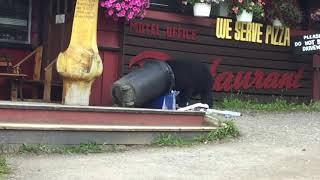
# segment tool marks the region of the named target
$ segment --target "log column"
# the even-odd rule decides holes
[[[63,104],[72,105],[89,105],[89,100],[92,84],[95,79],[102,74],[103,68],[102,61],[99,55],[97,44],[97,30],[98,8],[99,0],[77,0],[70,43],[66,51],[59,54],[57,62],[57,71],[63,78]]]

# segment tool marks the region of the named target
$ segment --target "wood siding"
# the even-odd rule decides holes
[[[218,39],[215,35],[215,22],[208,26],[200,25],[185,24],[147,18],[136,22],[160,25],[160,36],[154,36],[132,32],[128,23],[125,26],[125,31],[123,59],[123,70],[124,74],[130,72],[128,65],[130,59],[140,53],[147,50],[157,50],[168,54],[173,58],[180,58],[196,59],[210,66],[213,60],[221,56],[222,60],[218,68],[218,74],[222,72],[229,71],[236,73],[240,71],[248,71],[253,72],[257,69],[261,69],[264,73],[275,72],[283,73],[290,72],[297,72],[299,68],[304,67],[304,74],[300,81],[301,87],[294,89],[259,89],[251,88],[246,90],[240,89],[239,91],[227,92],[215,92],[214,97],[215,100],[221,100],[223,97],[239,93],[263,100],[269,100],[276,96],[281,96],[290,99],[295,99],[299,98],[303,100],[310,100],[312,96],[312,56],[297,56],[293,54],[290,47],[284,47],[262,44],[242,42],[231,40],[226,40]],[[168,39],[166,36],[166,27],[177,27],[189,29],[196,29],[198,33],[196,41],[176,39]]]

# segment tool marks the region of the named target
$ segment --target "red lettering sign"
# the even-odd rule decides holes
[[[167,39],[172,39],[185,40],[196,41],[197,37],[197,31],[193,29],[184,28],[171,26],[167,26],[164,33],[165,33]],[[130,22],[129,29],[130,32],[133,33],[148,35],[155,36],[161,36],[160,25],[158,24],[151,24],[139,22]]]
[[[230,72],[228,71],[217,74],[217,68],[221,61],[220,59],[213,61],[211,68],[211,73],[215,79],[215,83],[213,87],[216,91],[223,91],[228,92],[232,90],[238,90],[243,89],[245,90],[250,88],[261,89],[281,89],[285,88],[290,89],[295,89],[301,87],[300,80],[303,78],[304,69],[302,66],[297,72],[291,73],[286,73],[272,72],[266,75],[262,70],[258,69],[253,73],[251,72],[245,72],[241,71],[236,73]]]
[[[138,22],[130,22],[130,26],[129,31],[133,33],[144,34],[145,34],[153,36],[160,36],[160,28],[159,24],[150,24]]]

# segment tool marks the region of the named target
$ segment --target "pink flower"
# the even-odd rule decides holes
[[[114,10],[113,9],[109,9],[108,12],[109,17],[110,16],[114,14]]]
[[[108,8],[112,7],[112,3],[108,2],[106,4],[107,9]]]
[[[238,0],[239,3],[243,3],[243,0]]]
[[[126,3],[124,2],[122,2],[121,5],[122,8],[124,9],[126,5]]]
[[[105,12],[106,15],[109,16],[113,17],[114,19],[118,19],[122,17],[126,17],[127,20],[130,20],[138,16],[143,17],[145,13],[145,9],[149,8],[150,4],[150,0],[101,0],[100,6],[106,9]]]
[[[117,3],[115,6],[116,10],[119,11],[121,10],[121,6],[120,3]]]
[[[140,9],[136,7],[134,7],[132,8],[133,12],[139,13],[140,11]]]
[[[135,13],[131,11],[128,15],[128,18],[129,20],[133,18],[134,14]]]
[[[127,11],[123,10],[118,13],[117,14],[118,17],[124,17],[126,13],[126,12]]]
[[[239,12],[239,8],[237,7],[233,7],[232,10],[235,14],[238,14]]]

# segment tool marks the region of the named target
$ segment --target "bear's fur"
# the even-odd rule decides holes
[[[180,107],[184,107],[190,101],[191,97],[196,95],[200,95],[201,99],[201,103],[209,104],[209,107],[212,107],[213,103],[213,96],[212,92],[213,82],[213,78],[208,67],[204,64],[199,61],[191,60],[172,59],[167,61],[168,64],[171,68],[174,74],[175,78],[175,84],[173,89],[180,92],[177,98],[177,102]]]

